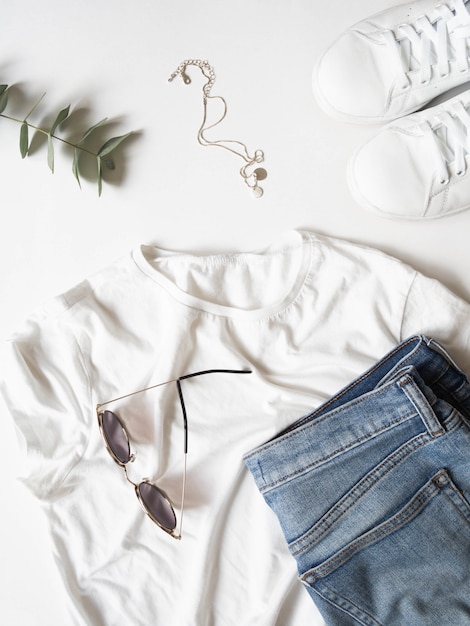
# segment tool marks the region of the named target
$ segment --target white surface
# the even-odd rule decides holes
[[[124,147],[118,167],[123,176],[119,184],[105,184],[101,199],[87,180],[80,191],[72,175],[70,155],[57,148],[55,175],[48,171],[44,146],[23,162],[18,151],[18,126],[0,119],[0,161],[3,226],[0,233],[2,263],[0,333],[2,338],[17,326],[19,319],[52,295],[61,292],[141,242],[154,242],[164,247],[198,251],[233,251],[263,247],[288,228],[302,227],[372,245],[400,258],[426,274],[439,279],[461,296],[470,300],[468,231],[470,212],[431,222],[392,222],[366,212],[353,202],[346,184],[346,164],[354,149],[377,131],[374,127],[346,125],[326,117],[315,103],[311,89],[311,72],[316,58],[343,29],[372,13],[394,4],[388,0],[367,0],[318,2],[314,0],[198,0],[158,0],[82,2],[7,0],[2,5],[0,83],[16,84],[18,107],[25,115],[31,103],[46,90],[47,96],[31,120],[38,122],[71,102],[81,119],[76,131],[108,115],[114,135],[133,130],[137,133]],[[18,626],[69,626],[41,514],[28,493],[12,479],[19,461],[11,426],[3,419],[4,456],[2,490],[3,511],[0,550],[3,564],[0,587],[3,623]],[[263,199],[252,199],[239,176],[240,160],[220,149],[199,147],[195,136],[201,120],[201,89],[196,70],[191,86],[166,79],[185,58],[207,58],[215,67],[217,78],[212,94],[226,97],[229,115],[213,136],[243,140],[251,150],[264,149],[268,174]]]

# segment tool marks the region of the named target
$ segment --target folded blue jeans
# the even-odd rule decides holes
[[[466,375],[442,346],[432,339],[419,335],[404,341],[360,377],[313,412],[297,421],[273,439],[247,454],[244,459],[266,501],[277,516],[290,550],[296,560],[300,577],[328,625],[343,626],[470,626],[470,385]]]

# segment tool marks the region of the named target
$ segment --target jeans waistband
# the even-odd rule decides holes
[[[370,438],[419,413],[430,435],[436,435],[442,432],[442,420],[448,418],[457,403],[462,414],[470,418],[470,387],[466,375],[455,363],[443,347],[434,340],[418,334],[401,343],[362,375],[314,411],[293,424],[274,438],[246,455],[244,460],[253,475],[259,489],[263,494],[280,484],[329,460],[354,446],[365,442]],[[437,401],[439,396],[439,417],[433,408]]]

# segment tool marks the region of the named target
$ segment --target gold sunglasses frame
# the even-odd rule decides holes
[[[180,540],[182,536],[182,530],[186,484],[188,440],[187,414],[180,381],[190,378],[211,373],[223,373],[246,374],[251,373],[251,370],[211,369],[188,374],[146,387],[106,401],[96,405],[96,411],[100,433],[109,454],[116,463],[123,468],[127,481],[134,486],[135,492],[142,509],[151,520],[161,529],[175,539]],[[173,532],[177,525],[177,518],[173,503],[164,491],[148,479],[142,479],[138,484],[131,480],[128,474],[127,465],[135,460],[136,455],[131,452],[129,435],[120,418],[114,412],[110,411],[118,423],[126,439],[129,452],[129,458],[125,463],[119,459],[111,447],[103,426],[103,416],[105,412],[101,410],[103,406],[168,384],[176,382],[183,417],[184,427],[184,459],[180,513],[180,523],[178,533]],[[175,519],[174,529],[166,527],[153,516],[142,498],[139,488],[143,484],[147,484],[156,489],[168,505]]]

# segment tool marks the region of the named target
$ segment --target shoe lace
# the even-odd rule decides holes
[[[467,171],[466,155],[470,154],[470,115],[468,111],[460,100],[454,100],[450,106],[436,114],[431,121],[422,122],[421,128],[429,138],[431,149],[434,154],[436,163],[438,180],[441,185],[446,185],[450,180],[448,164],[453,163],[456,176],[463,176]]]
[[[450,61],[456,61],[456,66],[460,72],[466,72],[470,69],[467,45],[467,40],[470,36],[470,15],[466,6],[466,0],[453,0],[451,4],[452,8],[445,4],[440,4],[435,7],[436,18],[432,20],[426,15],[422,15],[416,19],[415,24],[409,23],[401,24],[395,29],[396,33],[389,29],[383,32],[384,39],[390,51],[392,61],[396,68],[400,87],[404,90],[410,88],[411,84],[408,74],[419,70],[419,79],[422,84],[426,84],[431,80],[433,64],[437,66],[440,77],[445,77],[451,72]]]

